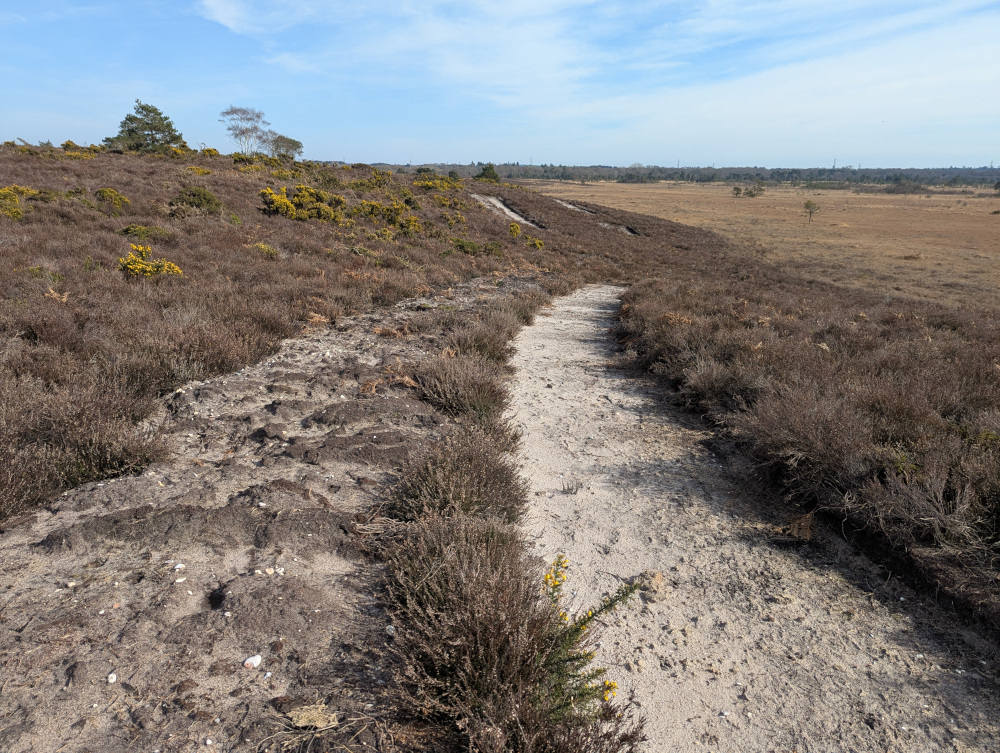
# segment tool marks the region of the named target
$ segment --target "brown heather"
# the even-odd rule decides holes
[[[1000,532],[1000,316],[996,309],[930,303],[816,279],[791,260],[776,265],[746,245],[664,220],[593,206],[581,213],[525,189],[477,182],[473,192],[491,194],[539,227],[530,229],[545,245],[531,249],[510,236],[508,218],[482,209],[458,185],[426,188],[359,164],[349,170],[303,163],[272,177],[266,169],[242,171],[226,157],[192,157],[183,161],[109,154],[73,161],[0,150],[3,181],[41,191],[19,221],[0,216],[0,520],[83,481],[136,471],[163,452],[144,425],[163,395],[189,380],[230,371],[260,359],[309,324],[376,309],[483,275],[502,285],[514,274],[532,274],[553,295],[588,281],[634,282],[622,306],[620,337],[638,364],[661,377],[664,399],[680,401],[738,440],[769,481],[793,499],[846,519],[916,565],[930,582],[1000,625],[1000,597],[995,568]],[[546,299],[531,293],[477,306],[475,314],[436,310],[412,321],[441,348],[413,371],[419,394],[455,419],[456,430],[409,468],[387,509],[404,521],[383,550],[401,677],[410,710],[449,730],[457,747],[486,751],[635,751],[642,739],[642,721],[631,719],[632,704],[605,703],[585,713],[565,709],[548,690],[568,683],[564,636],[551,604],[541,598],[542,567],[528,556],[516,524],[525,509],[524,487],[509,456],[518,438],[501,417],[507,398],[509,340]],[[343,195],[354,224],[295,219],[261,212],[260,190],[301,184]],[[116,264],[129,248],[128,227],[160,228],[152,250],[176,263],[185,274],[157,280],[125,280]],[[362,201],[403,202],[421,229],[400,229],[350,208]],[[212,193],[221,203],[220,214],[172,212],[170,202],[194,184]],[[131,200],[111,217],[94,199],[99,188],[111,188]],[[458,223],[431,196],[451,192],[467,204]],[[489,244],[500,253],[466,253]]]
[[[0,150],[0,171],[7,182],[40,190],[19,221],[0,216],[0,339],[0,469],[0,519],[40,503],[62,489],[87,481],[135,471],[161,454],[155,439],[140,428],[156,398],[188,381],[230,371],[263,358],[317,315],[329,319],[382,306],[479,275],[537,268],[542,257],[502,239],[500,255],[453,254],[449,238],[458,235],[481,242],[508,238],[506,221],[486,211],[469,208],[462,228],[448,228],[435,209],[407,209],[418,216],[424,232],[383,241],[375,236],[387,226],[359,217],[352,228],[263,214],[259,190],[284,185],[264,172],[241,173],[229,158],[192,157],[177,161],[130,155],[98,154],[94,160],[74,161]],[[302,164],[294,181],[338,186],[351,205],[364,199],[389,203],[398,196],[419,205],[421,191],[404,178],[372,181],[373,170],[361,165],[350,170]],[[182,268],[183,278],[127,281],[117,265],[137,236]],[[178,196],[213,195],[221,204],[221,213],[176,213]],[[130,199],[110,217],[96,195],[107,188]],[[545,266],[558,270],[566,266],[558,253],[546,253]],[[187,166],[210,168],[211,174],[194,176]],[[258,251],[262,242],[275,250],[275,259]]]

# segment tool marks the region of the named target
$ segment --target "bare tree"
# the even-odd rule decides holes
[[[264,119],[264,113],[254,108],[231,106],[221,113],[220,122],[224,123],[232,141],[237,145],[238,151],[249,156],[266,150],[269,145],[270,137],[267,127],[271,124]]]

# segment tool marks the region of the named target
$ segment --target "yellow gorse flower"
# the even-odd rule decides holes
[[[131,250],[127,256],[118,259],[119,269],[126,278],[151,278],[161,275],[183,275],[182,270],[175,264],[165,259],[151,259],[151,247],[134,244],[130,244]]]

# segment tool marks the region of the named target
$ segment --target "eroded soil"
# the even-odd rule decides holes
[[[5,523],[0,536],[0,745],[4,753],[36,751],[161,751],[278,749],[306,732],[293,728],[288,712],[322,701],[353,751],[419,748],[384,718],[393,701],[384,691],[392,681],[386,659],[387,623],[375,595],[376,567],[358,551],[372,527],[369,512],[411,454],[448,432],[448,419],[417,398],[408,375],[414,363],[440,350],[433,328],[422,332],[415,322],[439,308],[460,311],[479,299],[530,284],[511,279],[501,291],[492,281],[478,280],[430,298],[410,300],[385,313],[356,317],[285,343],[275,357],[232,375],[188,385],[169,396],[156,420],[173,457],[137,476],[84,485],[59,497],[50,507]],[[257,655],[261,664],[247,669],[242,663]]]

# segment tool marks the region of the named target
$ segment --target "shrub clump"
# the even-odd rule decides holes
[[[497,172],[493,163],[487,163],[474,178],[476,180],[496,183],[500,183],[500,177]]]
[[[392,516],[409,522],[432,514],[472,514],[490,515],[509,523],[519,523],[527,509],[527,485],[519,475],[518,466],[498,445],[493,438],[478,430],[471,429],[442,441],[404,474],[406,481],[396,490],[392,508]]]
[[[0,189],[0,214],[11,219],[17,220],[22,218],[24,213],[20,203],[21,198],[30,198],[37,195],[39,192],[29,188],[17,185],[10,185]]]
[[[174,263],[162,258],[156,259],[151,259],[151,247],[134,244],[130,244],[132,249],[127,256],[118,259],[119,269],[126,278],[151,278],[163,275],[182,275],[181,269]]]
[[[169,203],[173,215],[182,217],[192,213],[211,215],[219,215],[222,210],[222,203],[210,190],[200,187],[190,186],[182,189],[180,193]]]
[[[417,371],[416,378],[423,398],[447,413],[456,416],[467,416],[482,422],[488,422],[501,414],[508,404],[509,394],[501,382],[502,368],[495,362],[477,354],[463,355],[452,357],[443,356],[426,360]]]
[[[118,232],[121,235],[132,238],[141,242],[160,242],[168,240],[171,236],[171,232],[164,228],[156,226],[146,226],[138,224],[130,224]]]
[[[492,517],[481,518],[461,514],[450,517],[430,516],[409,526],[404,540],[388,548],[389,591],[394,622],[398,624],[394,649],[403,663],[405,688],[413,708],[456,725],[472,749],[487,752],[542,750],[558,753],[609,753],[637,751],[644,738],[642,720],[632,720],[631,710],[614,704],[615,684],[600,681],[602,670],[589,667],[593,654],[587,629],[595,618],[628,598],[630,586],[575,621],[559,609],[559,593],[538,573],[516,528]]]
[[[95,193],[97,200],[106,205],[109,211],[112,215],[117,216],[126,205],[130,205],[131,201],[113,188],[99,188]]]
[[[425,190],[453,191],[462,189],[462,182],[460,178],[444,177],[436,176],[432,178],[418,178],[412,185]]]
[[[289,196],[284,186],[279,193],[270,188],[265,188],[260,193],[264,206],[262,211],[266,214],[279,215],[289,218],[303,221],[312,219],[344,226],[352,223],[345,217],[342,211],[348,204],[344,196],[331,193],[300,184],[296,186],[295,193]]]

